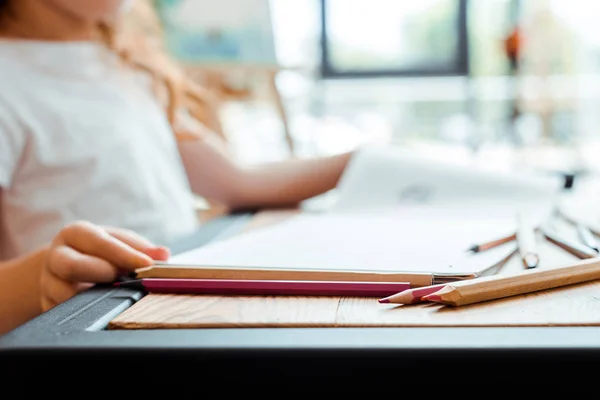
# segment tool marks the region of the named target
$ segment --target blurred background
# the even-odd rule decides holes
[[[241,159],[251,162],[336,153],[368,143],[386,143],[418,149],[442,157],[471,157],[505,166],[517,162],[565,171],[594,169],[599,148],[600,97],[600,3],[587,0],[283,0],[163,0],[158,3],[170,50],[196,78],[220,96],[218,111],[223,133]]]

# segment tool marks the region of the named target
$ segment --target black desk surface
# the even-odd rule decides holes
[[[538,373],[551,374],[565,378],[565,373],[588,373],[596,369],[600,360],[600,327],[472,328],[372,328],[240,329],[106,330],[108,322],[143,296],[141,292],[99,286],[80,294],[0,338],[0,365],[9,362],[13,371],[18,365],[28,369],[60,360],[63,365],[87,369],[103,360],[114,363],[136,364],[126,373],[131,374],[143,366],[172,372],[179,366],[194,364],[193,371],[216,379],[236,373],[236,380],[245,379],[249,382],[277,376],[280,383],[289,380],[305,380],[307,376],[325,378],[332,385],[336,376],[348,384],[347,378],[357,376],[374,378],[392,375],[410,379],[410,374],[421,375],[438,363],[448,366],[462,377],[489,379],[491,371],[499,370],[530,377]],[[174,248],[175,252],[206,243],[241,228],[251,216],[242,214],[224,217],[208,223],[195,238]],[[447,369],[442,376],[454,376]]]

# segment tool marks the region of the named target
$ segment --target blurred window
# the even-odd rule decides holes
[[[321,0],[322,34],[322,72],[325,77],[352,77],[389,75],[394,76],[429,76],[462,75],[468,74],[467,0],[428,0],[410,1],[370,0]]]

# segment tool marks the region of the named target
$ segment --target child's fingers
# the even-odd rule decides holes
[[[112,227],[110,226],[103,226],[102,228],[107,232],[118,239],[126,243],[132,247],[140,251],[147,248],[152,248],[156,246],[149,240],[143,236],[131,230]]]
[[[123,241],[118,239],[110,234],[104,229],[91,223],[83,222],[78,222],[65,227],[55,241],[55,245],[65,245],[71,247],[76,251],[103,259],[117,267],[126,270],[133,270],[147,266],[152,265],[153,261],[151,257],[137,250]]]
[[[170,256],[170,252],[168,248],[162,247],[159,247],[155,248],[149,248],[142,251],[153,259],[159,261],[166,261],[168,260]]]
[[[170,251],[166,248],[162,246],[156,246],[146,238],[133,231],[115,228],[113,227],[105,227],[106,231],[116,238],[122,241],[135,249],[144,253],[155,260],[167,260],[170,256]]]
[[[60,245],[52,248],[48,255],[47,263],[49,271],[61,279],[72,282],[93,282],[97,283],[113,281],[117,276],[119,272],[117,268],[105,259],[81,253],[71,247],[64,245]]]

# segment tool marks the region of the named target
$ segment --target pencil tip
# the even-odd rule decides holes
[[[390,303],[390,300],[388,296],[387,298],[383,298],[378,300],[379,303],[382,304],[386,304]]]
[[[470,247],[467,250],[467,252],[471,252],[475,253],[479,252],[479,247],[478,245],[474,245]]]
[[[439,295],[432,294],[425,296],[421,297],[421,300],[423,301],[440,302],[441,300],[441,296]]]

